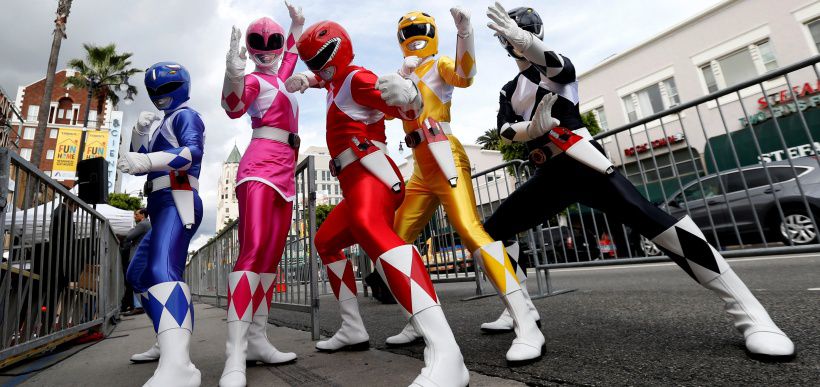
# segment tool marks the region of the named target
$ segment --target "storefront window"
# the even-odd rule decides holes
[[[671,153],[656,154],[654,158],[650,157],[637,161],[629,163],[624,166],[625,175],[639,190],[643,194],[648,194],[648,198],[653,201],[666,199],[661,196],[665,190],[666,195],[671,195],[697,176],[704,173],[697,150],[688,148],[675,150]]]

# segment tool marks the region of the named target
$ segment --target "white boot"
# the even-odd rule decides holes
[[[723,257],[707,242],[701,231],[690,217],[686,216],[651,240],[660,247],[691,276],[703,286],[717,293],[726,302],[725,309],[733,317],[735,327],[744,335],[746,348],[751,355],[773,358],[789,358],[794,356],[794,344],[773,322],[764,308],[730,267]]]
[[[261,315],[256,314],[254,317],[248,335],[248,343],[247,362],[258,361],[268,364],[280,364],[294,361],[298,356],[292,352],[281,352],[270,343],[267,334],[267,314]]]
[[[228,335],[226,343],[226,355],[227,359],[219,383],[219,387],[242,387],[246,386],[246,361],[248,346],[247,336],[251,323],[246,321],[236,320],[227,323],[228,331]]]
[[[161,353],[158,366],[153,375],[143,387],[164,387],[168,386],[191,387],[198,387],[201,383],[201,373],[191,362],[189,352],[193,323],[193,316],[191,312],[191,296],[187,285],[183,282],[164,282],[151,287],[148,291],[152,296],[150,301],[151,305],[144,305],[149,314],[159,312],[159,316],[150,316],[155,323],[157,334],[157,340]]]
[[[189,352],[191,333],[188,329],[179,328],[165,330],[157,336],[162,354],[159,360],[159,364],[152,377],[146,383],[143,387],[164,387],[168,386],[191,387],[199,387],[201,383],[201,373],[192,363],[190,359]]]
[[[388,337],[385,342],[389,346],[402,346],[412,344],[423,337],[416,331],[411,322],[408,322],[400,333],[396,335]]]
[[[413,315],[411,321],[416,331],[423,335],[426,346],[424,353],[425,366],[421,371],[420,375],[416,377],[411,386],[435,387],[444,386],[450,387],[465,386],[469,384],[469,372],[464,364],[462,355],[444,315],[440,305],[435,305]]]
[[[743,283],[733,270],[729,269],[715,279],[703,285],[708,289],[715,291],[725,302],[725,310],[734,318],[734,326],[744,335],[746,348],[751,355],[776,358],[779,357],[792,357],[795,353],[794,343],[776,325],[771,319],[765,309]]]
[[[509,365],[521,365],[530,363],[539,359],[545,354],[545,338],[531,317],[522,291],[515,291],[502,297],[504,300],[511,317],[514,322],[516,338],[513,341],[512,345],[505,355]]]
[[[257,290],[260,280],[259,274],[249,271],[234,271],[228,274],[228,304],[227,319],[226,362],[219,383],[219,387],[244,387],[246,383],[246,361],[248,349],[248,332],[251,325],[253,314],[253,294]]]
[[[134,363],[144,363],[157,361],[160,357],[160,351],[158,343],[156,343],[146,351],[142,353],[138,353],[131,356],[130,361]]]
[[[506,307],[497,320],[487,323],[483,323],[480,328],[483,331],[487,333],[501,333],[512,332],[514,328],[514,324],[513,319]],[[538,328],[541,328],[540,316],[531,299],[527,290],[525,281],[521,281],[521,290],[528,308],[530,316],[534,319]]]
[[[369,347],[369,336],[364,327],[359,311],[357,298],[352,297],[342,301],[339,301],[339,305],[342,322],[340,328],[330,339],[317,342],[315,346],[317,350],[326,352],[345,351],[354,351],[367,350]]]

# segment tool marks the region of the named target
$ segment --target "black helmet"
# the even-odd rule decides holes
[[[543,22],[539,15],[533,8],[527,7],[518,7],[508,11],[508,15],[513,19],[520,28],[531,33],[541,40],[543,40]],[[517,54],[515,52],[514,48],[503,37],[499,36],[499,40],[511,56],[522,61],[524,58]]]

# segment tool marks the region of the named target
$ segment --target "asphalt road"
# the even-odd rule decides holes
[[[820,386],[820,345],[817,340],[820,329],[820,255],[732,259],[731,265],[767,308],[775,321],[792,338],[798,349],[798,357],[790,363],[766,363],[750,359],[745,353],[742,336],[734,329],[720,299],[695,283],[672,263],[557,270],[551,272],[554,287],[578,289],[571,293],[535,300],[542,316],[542,330],[547,339],[547,354],[540,362],[517,368],[506,367],[504,355],[513,338],[513,334],[485,335],[478,329],[481,322],[494,320],[501,311],[501,303],[494,297],[465,301],[461,300],[474,294],[474,283],[438,284],[437,291],[470,370],[487,375],[520,381],[532,385],[584,385],[597,386],[628,385],[737,385]],[[381,304],[374,300],[360,297],[361,310],[374,347],[422,359],[423,344],[400,349],[385,348],[384,339],[400,330],[404,322],[398,306]],[[332,296],[324,296],[319,304],[322,334],[331,335],[339,326],[337,306]],[[271,322],[299,329],[307,329],[307,314],[273,309]],[[530,293],[536,294],[535,281],[530,281]]]

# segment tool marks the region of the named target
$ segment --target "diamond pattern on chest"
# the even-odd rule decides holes
[[[254,75],[257,79],[259,83],[259,93],[255,101],[251,105],[248,110],[252,117],[262,117],[271,107],[280,92],[279,83],[275,77],[272,83],[267,79],[257,75]]]

